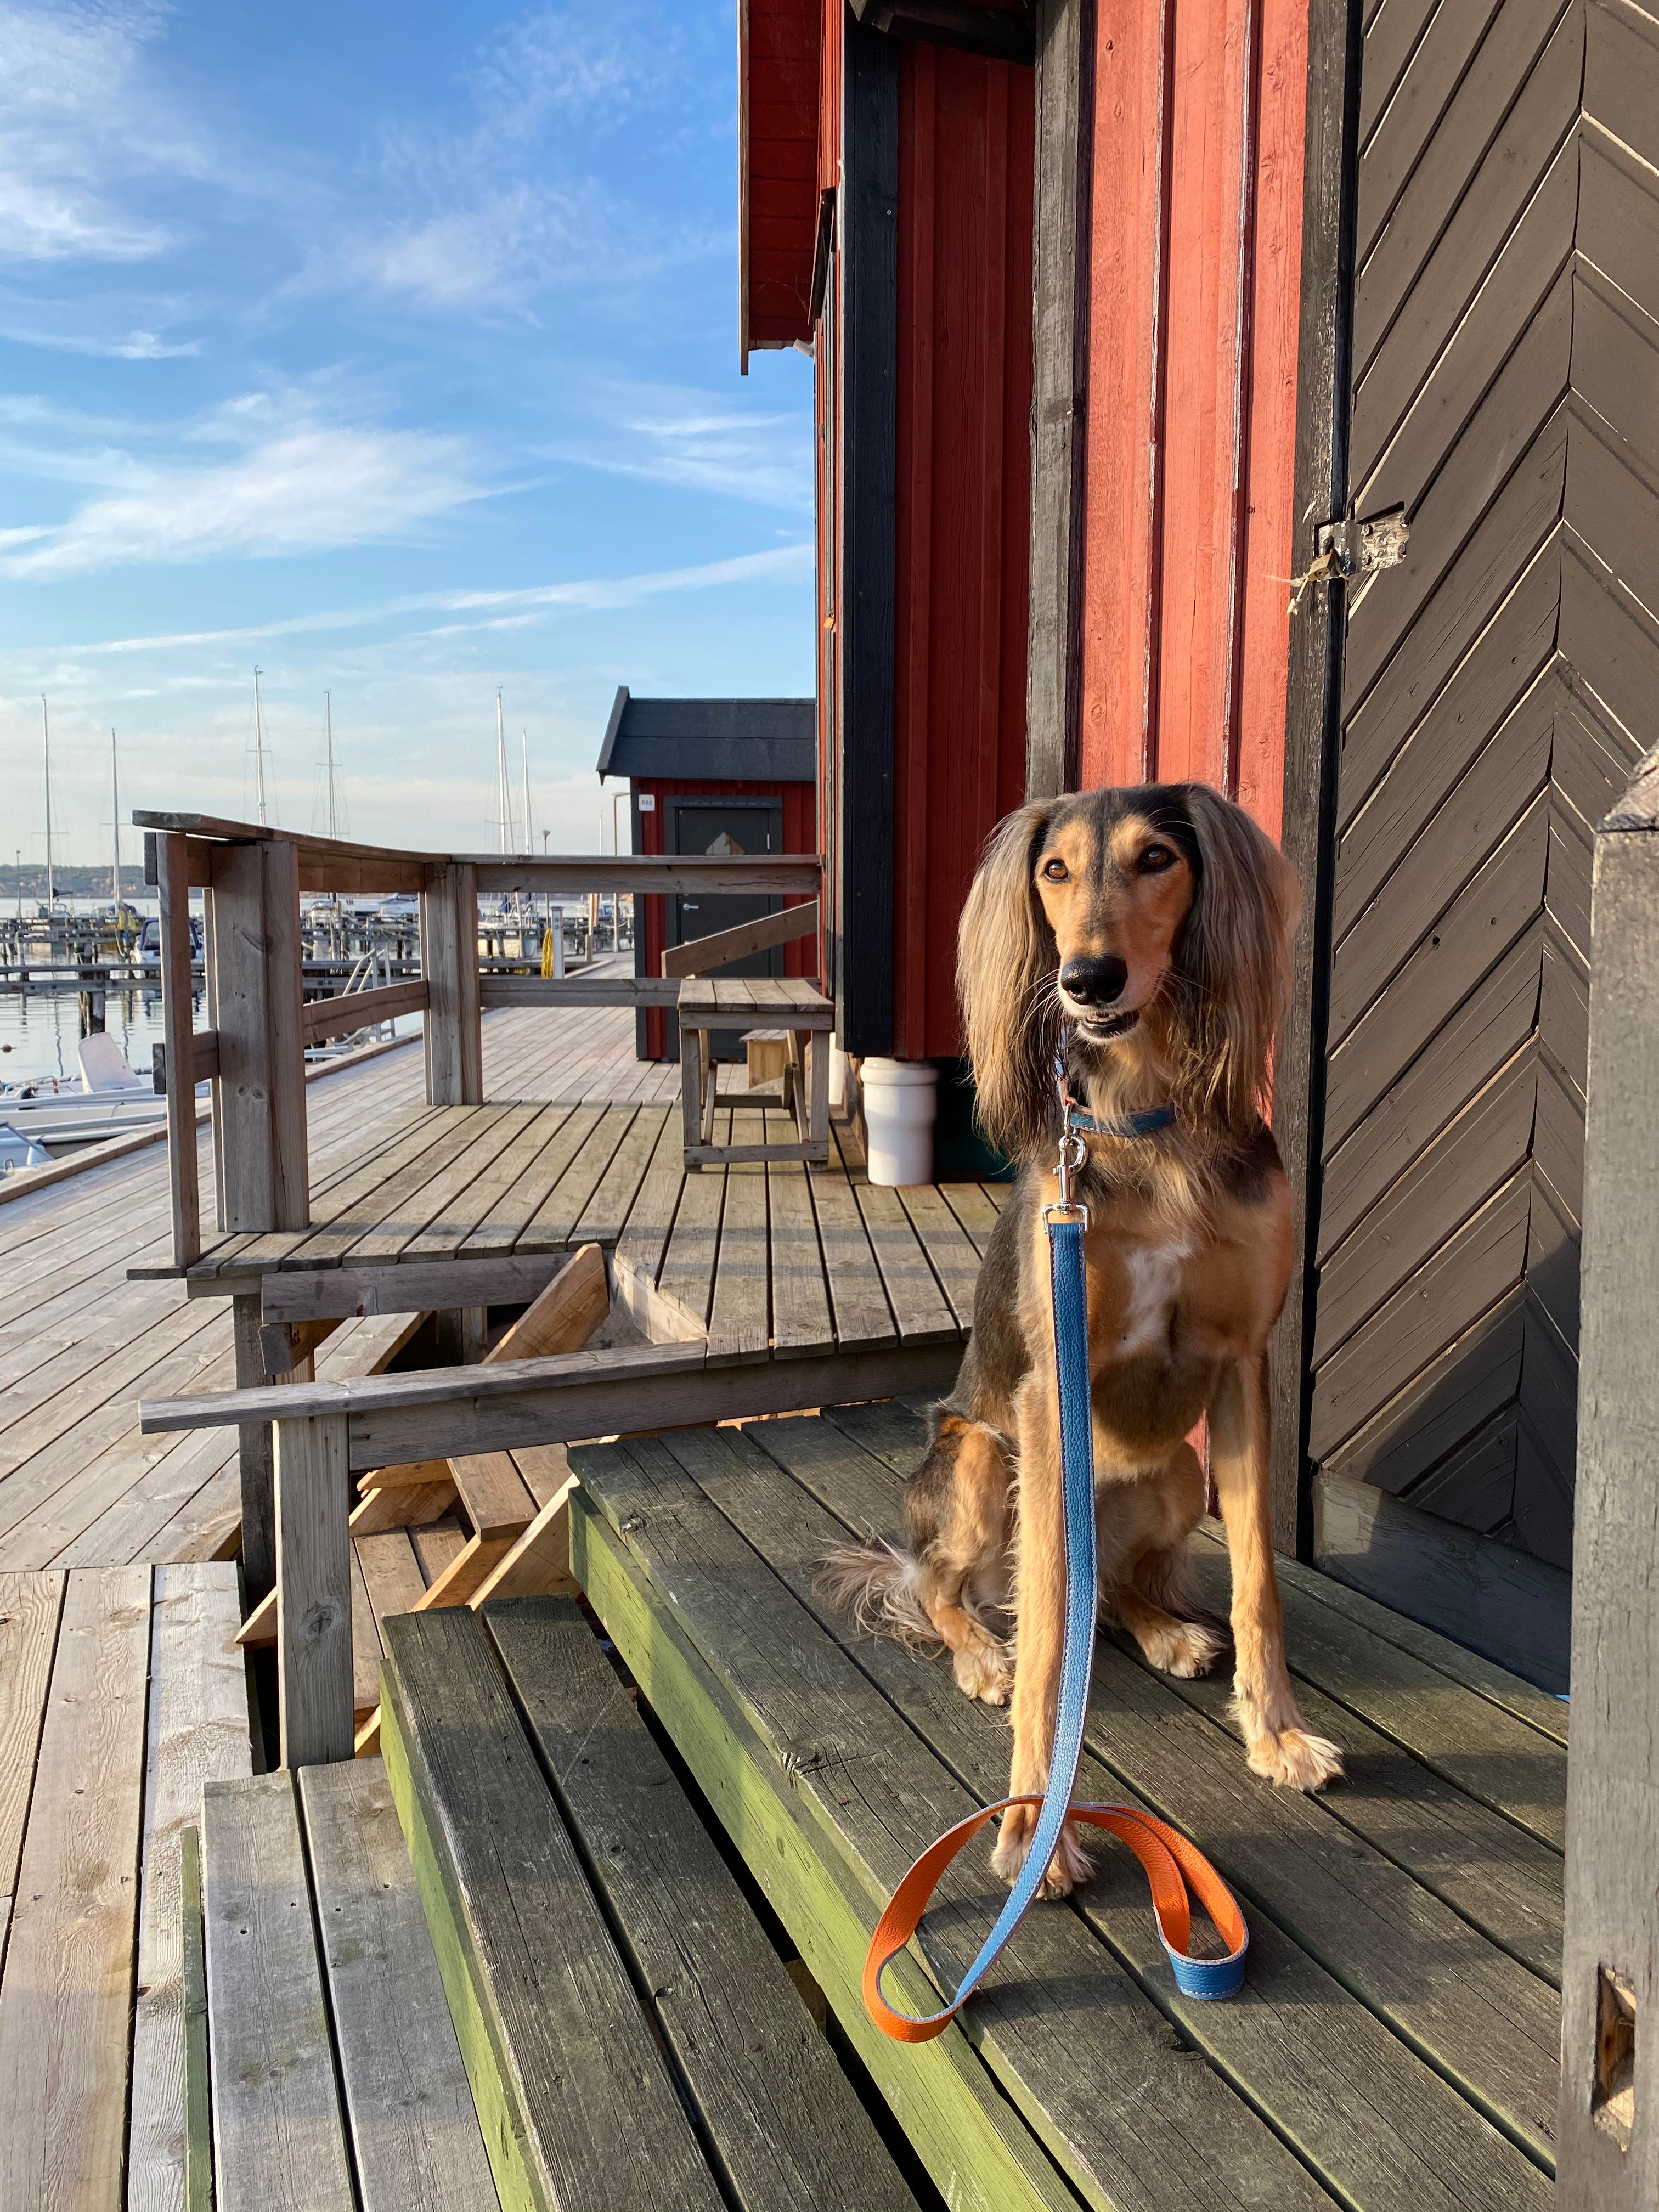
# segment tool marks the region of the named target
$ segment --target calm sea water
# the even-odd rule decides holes
[[[79,995],[70,992],[49,994],[0,994],[0,1082],[12,1083],[58,1075],[78,1080],[78,1047],[83,1030]],[[128,1062],[143,1073],[151,1067],[151,1047],[163,1039],[160,990],[137,987],[106,994],[104,1026],[118,1042]],[[196,1027],[205,1027],[204,1001],[199,994],[194,1000]]]
[[[58,1075],[79,1083],[78,1048],[83,1031],[79,995],[72,993],[23,996],[11,993],[0,994],[0,1083],[11,1084]],[[160,990],[137,987],[106,993],[104,1026],[116,1038],[129,1065],[147,1076],[152,1066],[152,1047],[164,1039]],[[402,1036],[422,1026],[419,1013],[401,1017],[392,1024],[392,1033]],[[207,1027],[204,997],[198,992],[192,1000],[194,1027]]]

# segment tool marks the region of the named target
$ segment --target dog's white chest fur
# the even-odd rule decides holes
[[[1180,1291],[1183,1265],[1194,1249],[1187,1240],[1172,1240],[1163,1244],[1137,1247],[1120,1255],[1127,1281],[1127,1293],[1120,1317],[1115,1351],[1120,1358],[1131,1357],[1168,1343],[1171,1314]]]

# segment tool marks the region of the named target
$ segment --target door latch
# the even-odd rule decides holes
[[[1294,614],[1310,585],[1318,581],[1349,580],[1400,564],[1407,556],[1410,528],[1402,509],[1397,509],[1364,520],[1351,518],[1336,520],[1320,526],[1317,533],[1316,558],[1303,574],[1295,579],[1290,611]]]
[[[1410,527],[1401,509],[1365,520],[1350,519],[1327,523],[1319,529],[1316,549],[1321,556],[1330,555],[1334,565],[1329,573],[1350,579],[1400,564],[1407,556]]]

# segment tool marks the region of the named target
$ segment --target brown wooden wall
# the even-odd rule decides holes
[[[1352,1477],[1560,1569],[1571,1565],[1592,829],[1659,732],[1659,23],[1620,0],[1380,0],[1366,21],[1360,90],[1349,483],[1360,516],[1403,504],[1412,522],[1408,560],[1353,591],[1346,639],[1310,1453],[1322,1477]]]

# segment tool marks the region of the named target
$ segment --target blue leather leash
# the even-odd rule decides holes
[[[1081,1114],[1070,1097],[1058,1054],[1056,1075],[1065,1125],[1058,1159],[1059,1201],[1043,1208],[1048,1243],[1056,1361],[1066,1590],[1059,1699],[1048,1786],[1041,1800],[1023,1796],[980,1809],[941,1838],[914,1864],[887,1907],[872,1940],[865,1970],[863,1995],[873,2021],[896,2040],[922,2042],[941,2032],[990,1968],[1033,1900],[1070,1817],[1107,1828],[1129,1844],[1149,1875],[1159,1928],[1180,1990],[1190,1998],[1218,1999],[1235,1995],[1243,1980],[1249,1933],[1230,1890],[1187,1839],[1155,1817],[1122,1804],[1072,1803],[1088,1709],[1097,1612],[1096,1510],[1085,1243],[1089,1224],[1088,1208],[1072,1196],[1072,1181],[1086,1157],[1083,1133],[1147,1135],[1175,1119],[1169,1105],[1110,1124]],[[1041,1802],[1036,1827],[1023,1867],[994,1926],[948,2006],[933,2014],[911,2016],[890,2005],[880,1987],[883,1972],[915,1932],[934,1885],[956,1853],[999,1810]],[[1231,1950],[1222,1960],[1191,1957],[1188,1881]]]

